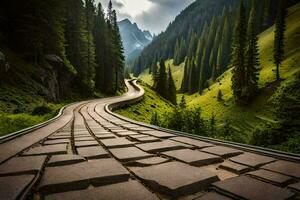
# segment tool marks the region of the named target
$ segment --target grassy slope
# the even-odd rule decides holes
[[[228,119],[232,121],[235,128],[244,132],[251,132],[256,125],[265,121],[275,122],[277,120],[272,118],[272,107],[269,107],[268,102],[269,99],[274,92],[274,87],[267,87],[269,82],[270,83],[274,81],[275,75],[273,71],[275,68],[274,66],[272,56],[274,32],[274,28],[272,27],[260,35],[259,43],[260,51],[260,60],[262,69],[260,73],[260,77],[259,84],[262,89],[258,97],[254,100],[252,104],[246,107],[240,107],[235,105],[232,100],[231,81],[231,74],[230,70],[225,73],[220,78],[220,83],[216,83],[210,87],[210,91],[206,90],[202,96],[196,94],[187,97],[189,106],[194,107],[200,106],[203,110],[206,117],[210,117],[211,113],[215,113],[220,121],[223,121]],[[286,35],[286,56],[281,68],[280,72],[283,79],[291,79],[296,73],[300,71],[300,53],[299,49],[300,45],[300,20],[300,4],[298,4],[290,9],[289,12]],[[219,102],[215,99],[220,88],[224,96],[224,102]],[[287,81],[283,81],[283,84]]]
[[[150,89],[149,85],[142,83],[141,85],[144,87],[145,91],[145,95],[143,100],[139,103],[126,108],[120,109],[122,110],[117,110],[116,113],[117,113],[135,120],[140,121],[147,123],[149,123],[151,119],[153,112],[157,112],[159,114],[164,114],[164,113],[172,111],[173,107],[172,104],[171,104],[159,96],[157,93]]]
[[[173,64],[173,60],[171,59],[166,61],[165,64],[167,67],[171,67],[172,73],[175,83],[177,90],[179,90],[181,86],[182,78],[184,70],[184,63],[178,66],[176,66]],[[139,79],[148,84],[149,85],[153,85],[153,81],[152,77],[149,73],[149,69],[146,69],[141,75],[140,73]]]
[[[245,141],[249,141],[253,129],[259,124],[267,121],[276,123],[276,119],[273,118],[273,108],[268,105],[268,101],[275,91],[275,87],[268,87],[268,83],[274,82],[275,75],[273,71],[275,69],[272,56],[274,32],[274,27],[271,27],[260,35],[259,39],[261,70],[259,84],[262,89],[258,97],[254,100],[252,104],[246,107],[240,107],[235,105],[232,100],[231,81],[231,74],[230,69],[217,79],[220,81],[212,85],[209,90],[205,90],[202,96],[198,94],[190,95],[186,95],[186,99],[189,107],[201,107],[203,111],[203,116],[208,119],[214,113],[219,123],[222,123],[226,120],[231,121],[233,128],[242,133]],[[298,4],[290,8],[287,20],[285,59],[280,70],[282,78],[290,80],[296,73],[300,71],[300,20],[300,2]],[[182,80],[183,72],[183,66],[172,66],[172,60],[167,61],[171,66],[173,70],[177,88],[180,88],[180,80]],[[219,90],[222,90],[224,102],[218,102],[216,97]],[[144,73],[140,77],[141,80],[151,83],[148,73]],[[178,95],[178,100],[180,100],[182,94]],[[282,82],[284,85],[288,80]]]
[[[0,136],[1,136],[29,127],[38,124],[54,117],[63,106],[69,102],[62,102],[57,104],[49,103],[42,97],[43,86],[36,81],[37,77],[37,69],[38,67],[21,59],[21,56],[6,48],[1,48],[1,50],[5,55],[11,67],[8,73],[5,77],[5,81],[0,84]],[[47,108],[42,112],[33,114],[34,111],[42,107]]]

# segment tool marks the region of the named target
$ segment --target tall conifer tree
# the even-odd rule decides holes
[[[234,40],[233,44],[232,63],[232,88],[234,97],[236,102],[239,103],[243,103],[243,99],[245,83],[245,65],[246,63],[245,56],[247,44],[246,42],[247,40],[247,32],[246,13],[246,9],[245,9],[243,1],[241,1],[240,6],[239,13],[235,30]]]
[[[160,66],[158,78],[155,90],[163,97],[166,98],[168,97],[168,86],[167,79],[166,68],[165,64],[163,60],[160,61]]]
[[[171,103],[175,105],[177,104],[176,93],[176,88],[174,80],[172,74],[170,66],[169,65],[168,74],[168,99]]]
[[[245,78],[246,80],[246,84],[247,90],[246,99],[247,101],[254,96],[258,89],[258,76],[259,64],[258,41],[255,19],[256,13],[256,7],[254,1],[253,2],[251,10],[248,25],[248,44],[247,55],[246,74]]]
[[[280,66],[283,60],[284,56],[284,33],[286,29],[286,15],[285,0],[279,0],[278,8],[277,11],[277,15],[275,25],[275,29],[274,48],[274,63],[276,66],[276,80],[280,80]]]

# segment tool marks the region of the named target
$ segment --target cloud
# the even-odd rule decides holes
[[[132,22],[136,22],[141,29],[148,30],[157,34],[165,30],[169,23],[175,19],[175,18],[181,11],[195,0],[112,0],[113,6],[117,11],[119,21],[126,18],[130,19]],[[101,2],[106,11],[109,0],[96,0],[96,2]]]
[[[119,9],[124,7],[124,4],[121,2],[115,2],[114,5],[116,9]]]
[[[195,0],[148,0],[153,3],[153,5],[150,9],[135,17],[134,19],[139,25],[142,29],[150,30],[151,32],[158,33],[165,30],[169,23],[174,20],[177,15],[187,6]]]

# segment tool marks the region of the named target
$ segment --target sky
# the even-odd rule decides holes
[[[131,22],[136,22],[142,30],[148,30],[152,33],[157,34],[165,30],[170,22],[174,20],[177,15],[186,7],[195,0],[112,0],[114,9],[117,11],[118,17],[119,22],[127,17]],[[109,0],[95,0],[96,3],[101,2],[104,9],[106,10]]]

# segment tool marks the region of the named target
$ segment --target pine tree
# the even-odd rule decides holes
[[[223,53],[223,46],[224,45],[220,44],[218,49],[217,60],[215,75],[215,78],[221,74],[221,70],[223,63],[224,65],[223,58],[224,58]]]
[[[201,61],[199,76],[199,82],[198,86],[199,88],[199,92],[201,95],[203,90],[204,90],[206,77],[205,76],[204,70],[205,66],[206,50],[205,48],[204,50]]]
[[[125,63],[124,65],[125,58],[123,54],[124,53],[123,46],[122,42],[118,25],[116,11],[114,10],[113,9],[112,14],[113,40],[114,51],[115,75],[115,92],[116,92],[124,86],[124,69]]]
[[[187,105],[186,100],[184,95],[183,94],[179,105],[180,109],[186,109]]]
[[[239,103],[243,103],[243,99],[245,83],[245,55],[247,44],[246,42],[247,38],[246,36],[247,34],[246,11],[244,6],[243,1],[241,1],[238,19],[237,24],[235,29],[235,33],[233,45],[232,62],[232,88],[234,97],[236,102]]]
[[[254,3],[252,6],[248,26],[248,42],[247,57],[246,72],[245,79],[247,90],[246,94],[244,95],[248,96],[246,98],[247,101],[254,96],[258,89],[258,72],[260,63],[259,62],[258,44],[258,40],[256,26],[255,22],[256,8]]]
[[[263,4],[264,3],[263,18],[263,25],[262,23],[263,27],[264,27],[268,26],[270,19],[269,14],[270,16],[270,4],[271,0],[264,0]]]
[[[106,59],[107,61],[107,50],[106,52],[107,46],[107,28],[104,15],[103,9],[101,3],[99,3],[97,9],[97,14],[95,18],[95,22],[93,33],[95,45],[96,61],[97,64],[95,69],[96,71],[95,85],[98,90],[104,91],[104,83],[105,71],[105,67],[107,64]]]
[[[197,46],[197,42],[196,35],[195,33],[191,33],[190,37],[190,41],[189,43],[187,56],[191,58],[193,56],[194,56]]]
[[[215,113],[212,113],[211,117],[209,121],[209,124],[210,134],[214,135],[216,132],[216,117]]]
[[[276,66],[276,80],[280,80],[280,67],[282,60],[283,62],[284,54],[284,42],[285,38],[284,37],[284,33],[286,29],[286,14],[285,1],[283,0],[279,0],[279,2],[276,20],[275,25],[275,29],[274,48],[274,63]]]
[[[86,27],[86,18],[83,3],[81,0],[66,0],[66,8],[65,12],[66,18],[65,32],[66,44],[66,50],[67,58],[70,62],[75,68],[77,72],[76,82],[76,86],[81,92],[87,96],[91,95],[93,89],[92,80],[89,76],[90,72],[91,72],[89,59],[90,55],[88,50],[89,48],[88,37]]]
[[[189,93],[191,94],[197,91],[198,82],[197,79],[197,67],[194,60],[194,57],[192,57],[190,63],[189,80]]]
[[[86,28],[87,34],[86,32],[87,44],[87,71],[88,83],[87,83],[92,90],[91,92],[94,90],[95,82],[94,83],[95,73],[95,68],[96,64],[94,40],[93,35],[94,23],[95,17],[95,13],[94,0],[85,0],[85,12],[86,24]]]
[[[185,61],[186,53],[187,53],[186,50],[187,46],[186,48],[186,43],[183,37],[181,37],[180,44],[179,55],[178,64],[179,64]]]
[[[168,90],[167,92],[168,87],[167,76],[166,72],[166,68],[165,64],[163,60],[160,61],[160,66],[158,79],[156,85],[156,89],[155,87],[156,92],[158,92],[162,97],[167,98],[168,96]]]
[[[218,90],[217,99],[218,101],[222,101],[223,99],[223,94],[221,90],[221,89]]]
[[[182,82],[181,87],[181,92],[183,92],[184,93],[188,91],[188,85],[189,69],[189,58],[186,58],[184,66],[184,73]]]
[[[168,98],[167,98],[172,104],[176,105],[177,103],[176,92],[176,88],[175,83],[173,79],[171,69],[169,65],[168,76],[168,88],[167,90],[168,94]]]
[[[177,38],[176,43],[176,45],[175,46],[173,60],[174,60],[174,64],[176,65],[180,64],[180,51],[181,49],[179,40]]]

